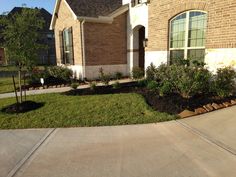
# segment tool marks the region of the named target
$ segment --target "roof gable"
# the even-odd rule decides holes
[[[76,15],[78,16],[87,17],[91,17],[106,16],[108,15],[122,6],[122,0],[66,0],[68,4]]]

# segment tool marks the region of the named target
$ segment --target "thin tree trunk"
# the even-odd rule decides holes
[[[18,73],[19,77],[19,84],[20,98],[20,103],[22,103],[22,90],[21,77],[21,66],[20,64]]]
[[[13,80],[14,90],[17,103],[18,105],[19,103],[17,93],[15,81],[14,76],[12,76]]]
[[[25,82],[26,84],[25,79],[25,73],[24,76],[24,92],[25,102],[26,100],[26,85]]]

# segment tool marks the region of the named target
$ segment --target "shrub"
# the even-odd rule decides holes
[[[148,80],[144,79],[140,79],[142,80],[138,80],[138,86],[141,87],[146,87],[148,83]]]
[[[144,76],[144,70],[143,69],[138,67],[134,67],[132,70],[132,75],[133,79],[137,80],[143,78]]]
[[[105,74],[102,67],[101,69],[100,67],[99,71],[100,75],[99,77],[103,84],[107,86],[107,84],[108,86],[111,79],[111,75],[109,74]]]
[[[71,88],[75,90],[78,88],[79,84],[79,83],[74,82],[71,84]]]
[[[116,72],[115,74],[115,78],[116,80],[120,80],[123,76],[124,75],[120,72]]]
[[[208,92],[211,78],[211,74],[208,70],[203,68],[203,67],[198,68],[181,65],[173,65],[169,66],[165,65],[161,65],[158,69],[156,75],[158,80],[159,78],[160,82],[160,93],[161,95],[168,94],[172,92],[174,92],[179,93],[182,97],[187,98],[188,98],[195,95],[199,93],[204,93]]]
[[[112,85],[113,90],[114,89],[118,89],[122,87],[121,86],[119,82],[117,81],[113,84]]]
[[[235,87],[235,80],[234,80],[236,76],[236,72],[232,68],[228,67],[224,68],[222,68],[217,70],[217,73],[212,83],[211,91],[218,96],[223,97],[227,97],[231,95],[232,95],[233,92]]]
[[[149,80],[155,80],[158,78],[156,77],[157,71],[157,67],[152,63],[151,62],[150,66],[147,67],[146,72],[146,79]]]
[[[51,77],[52,77],[62,80],[66,82],[69,82],[73,75],[73,74],[72,70],[69,69],[65,67],[57,66],[52,67],[48,68],[48,71],[47,71]]]
[[[97,83],[95,82],[91,82],[89,83],[90,87],[90,90],[95,91],[97,86]]]
[[[147,89],[154,91],[158,90],[158,87],[159,85],[157,81],[151,80],[153,81],[148,81],[147,85]]]

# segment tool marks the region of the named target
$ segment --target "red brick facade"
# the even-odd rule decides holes
[[[96,23],[85,23],[84,27],[85,41],[85,47],[86,65],[110,65],[127,64],[127,27],[126,29],[127,21],[127,15],[126,13],[124,14],[119,16],[115,18],[112,24]]]

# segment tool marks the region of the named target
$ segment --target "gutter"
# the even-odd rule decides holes
[[[85,47],[84,32],[84,26],[85,20],[83,19],[80,24],[81,26],[81,40],[82,54],[82,80],[86,79],[85,78],[85,60],[86,62],[85,57]]]

